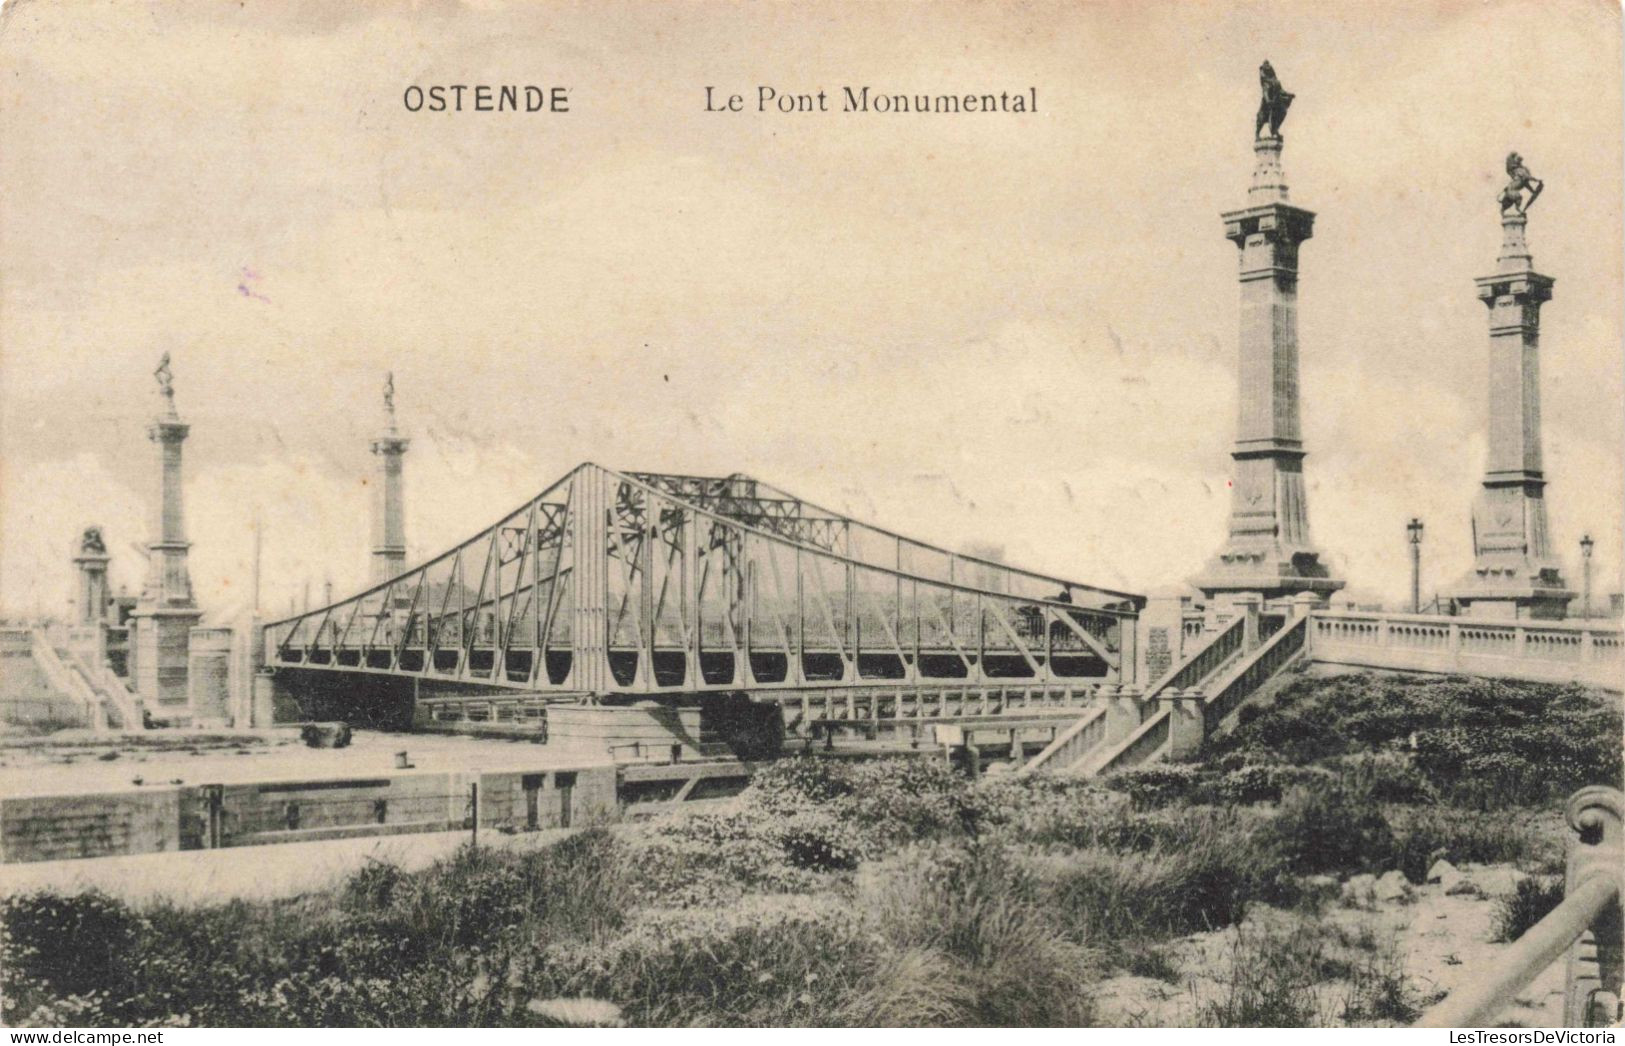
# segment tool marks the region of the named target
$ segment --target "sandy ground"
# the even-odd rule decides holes
[[[56,733],[48,738],[0,738],[0,795],[46,795],[104,791],[177,783],[194,784],[353,776],[393,771],[397,752],[405,751],[417,770],[536,768],[596,765],[612,761],[601,747],[573,747],[529,741],[428,734],[404,734],[355,731],[351,745],[341,749],[311,749],[302,744],[295,729],[255,731],[161,732],[109,736],[75,732]]]
[[[1262,908],[1250,914],[1241,926],[1181,939],[1169,951],[1181,974],[1178,984],[1146,977],[1121,976],[1103,983],[1099,996],[1102,1023],[1120,1026],[1184,1027],[1208,1023],[1200,1019],[1203,1009],[1226,998],[1239,936],[1291,929],[1296,924],[1319,922],[1329,938],[1365,942],[1357,945],[1328,944],[1328,953],[1357,962],[1385,954],[1396,957],[1413,992],[1411,1002],[1424,1008],[1479,973],[1508,944],[1492,944],[1498,897],[1511,892],[1519,873],[1509,866],[1465,866],[1461,870],[1482,893],[1449,895],[1442,884],[1415,887],[1412,898],[1376,902],[1352,909],[1333,901],[1319,917]],[[1550,966],[1513,999],[1497,1023],[1503,1026],[1552,1027],[1562,1024],[1564,965],[1561,960]],[[1356,992],[1353,982],[1332,980],[1314,986],[1307,1000],[1321,1026],[1344,1025],[1344,1008]],[[1366,1019],[1360,1024],[1395,1024],[1392,1020]]]

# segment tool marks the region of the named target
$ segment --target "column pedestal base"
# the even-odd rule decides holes
[[[1343,588],[1346,581],[1331,576],[1327,568],[1319,562],[1318,553],[1307,551],[1290,552],[1280,547],[1254,550],[1227,549],[1210,561],[1203,573],[1190,581],[1209,600],[1222,593],[1257,593],[1268,599],[1282,598],[1304,592],[1327,596]]]
[[[1557,569],[1529,563],[1515,568],[1477,568],[1444,594],[1457,603],[1463,616],[1508,620],[1560,620],[1567,617],[1567,606],[1577,594],[1566,587]]]

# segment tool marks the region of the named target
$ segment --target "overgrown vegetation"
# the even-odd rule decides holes
[[[1531,876],[1518,881],[1513,892],[1501,898],[1498,903],[1494,941],[1501,942],[1515,941],[1553,910],[1564,898],[1564,882],[1562,876]]]
[[[1352,937],[1335,928],[1313,922],[1265,923],[1238,931],[1232,941],[1229,973],[1220,995],[1204,1004],[1200,1012],[1202,1023],[1219,1027],[1291,1027],[1373,1023],[1405,1025],[1415,1020],[1427,1001],[1405,975],[1404,964],[1394,940],[1367,935]]]
[[[544,1025],[620,1021],[640,1025],[1078,1025],[1095,1021],[1095,985],[1118,972],[1179,982],[1176,942],[1190,934],[1233,927],[1231,973],[1200,1019],[1217,1024],[1406,1023],[1423,1005],[1392,942],[1346,932],[1318,915],[1342,876],[1399,869],[1420,885],[1433,861],[1520,863],[1535,873],[1561,869],[1561,852],[1550,830],[1554,798],[1577,784],[1619,779],[1618,713],[1578,690],[1360,678],[1294,685],[1219,743],[1202,765],[1146,767],[1098,782],[1054,777],[965,779],[930,757],[863,761],[793,758],[769,766],[727,808],[586,832],[528,854],[467,849],[420,873],[371,863],[331,890],[279,901],[196,906],[130,905],[98,894],[14,896],[0,903],[0,1018],[9,1025]],[[1481,765],[1481,751],[1452,764],[1439,753],[1477,730],[1488,754],[1517,754],[1518,767],[1465,783],[1448,766]],[[1537,920],[1550,896],[1527,878],[1502,915],[1508,937]],[[1249,913],[1295,911],[1296,925],[1255,924]],[[1611,750],[1574,735],[1586,729],[1606,735]]]
[[[1237,727],[1211,744],[1211,756],[1223,765],[1286,764],[1295,767],[1333,764],[1351,758],[1383,756],[1370,764],[1376,787],[1395,789],[1385,800],[1403,802],[1432,799],[1461,807],[1484,809],[1556,805],[1578,788],[1591,784],[1622,785],[1619,701],[1578,686],[1498,680],[1353,674],[1329,679],[1302,677],[1285,687],[1268,707],[1242,709]]]

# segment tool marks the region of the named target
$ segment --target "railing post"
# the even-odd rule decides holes
[[[1256,593],[1243,593],[1233,597],[1237,613],[1244,618],[1242,645],[1242,650],[1249,652],[1257,648],[1260,640],[1260,615],[1263,602],[1263,595]]]
[[[1121,682],[1132,684],[1143,683],[1140,663],[1138,627],[1138,616],[1119,617],[1118,622],[1119,650],[1119,663],[1118,676]]]
[[[1625,972],[1622,968],[1622,934],[1620,881],[1625,872],[1625,844],[1622,840],[1622,822],[1625,818],[1625,797],[1612,788],[1593,786],[1576,793],[1569,801],[1566,812],[1569,825],[1577,835],[1568,852],[1565,881],[1565,896],[1571,896],[1591,877],[1611,877],[1616,885],[1615,896],[1571,946],[1567,959],[1564,1022],[1567,1027],[1611,1026],[1619,1020],[1621,987]]]
[[[1099,687],[1098,698],[1104,704],[1105,726],[1105,743],[1111,744],[1123,740],[1139,726],[1140,716],[1137,700],[1124,700],[1124,688],[1110,684]]]
[[[1194,754],[1199,751],[1205,736],[1204,695],[1200,688],[1192,687],[1184,690],[1170,689],[1158,697],[1158,703],[1169,712],[1169,741],[1168,758],[1180,759]]]

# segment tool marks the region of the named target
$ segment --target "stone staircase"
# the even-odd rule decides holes
[[[107,727],[112,729],[139,730],[144,728],[144,710],[140,700],[113,671],[104,664],[96,665],[76,652],[58,649],[58,657],[69,672],[75,674],[94,692],[101,704]]]
[[[1103,687],[1096,704],[1016,773],[1023,776],[1041,770],[1090,776],[1160,760],[1189,755],[1242,704],[1306,652],[1309,620],[1238,616],[1142,694],[1135,687]]]
[[[86,727],[101,730],[108,728],[108,717],[101,697],[80,672],[66,664],[42,629],[32,629],[29,634],[30,658],[51,689],[60,696],[67,698],[82,710]]]
[[[1164,695],[1188,686],[1198,685],[1222,672],[1242,654],[1245,635],[1245,620],[1239,616],[1213,635],[1209,640],[1142,693],[1135,687],[1102,686],[1095,704],[1057,736],[1054,741],[1017,771],[1018,775],[1027,775],[1042,770],[1054,772],[1084,772],[1092,757],[1104,749],[1114,749],[1131,734],[1138,733],[1144,720],[1143,710],[1154,708]]]
[[[145,728],[141,701],[110,668],[101,663],[94,646],[86,651],[87,636],[72,629],[27,627],[5,629],[6,655],[26,661],[32,673],[32,685],[51,695],[48,700],[57,702],[86,728],[97,730],[139,730]]]
[[[1196,686],[1164,691],[1155,711],[1136,730],[1116,746],[1093,754],[1078,768],[1081,773],[1092,776],[1157,761],[1188,756],[1198,751],[1204,739],[1219,728],[1240,706],[1304,653],[1308,618],[1300,618],[1287,624],[1254,649],[1231,659]]]

